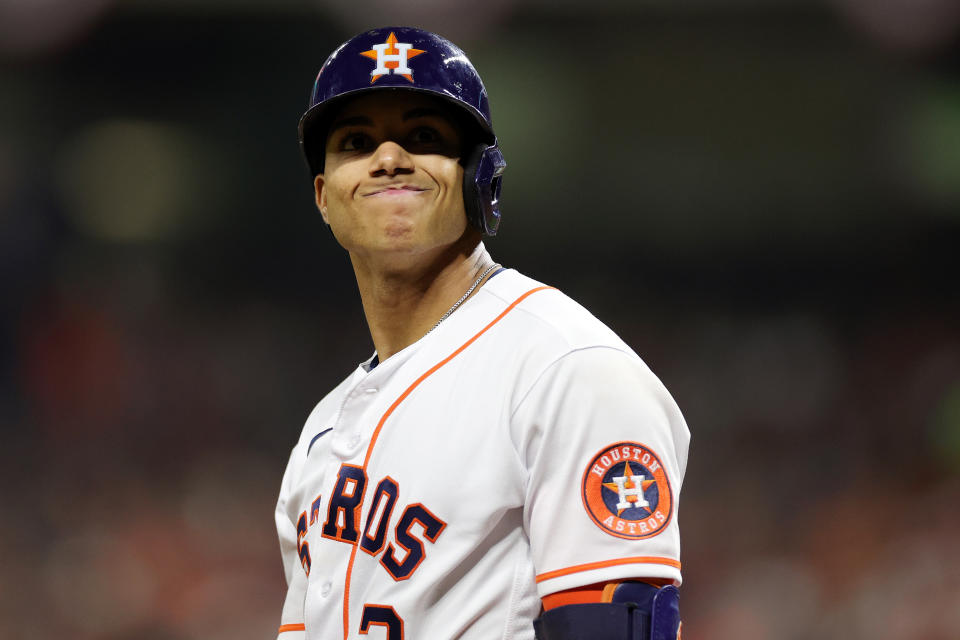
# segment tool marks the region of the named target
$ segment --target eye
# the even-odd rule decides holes
[[[345,151],[360,151],[368,149],[372,147],[372,142],[369,135],[359,132],[348,132],[341,140],[339,146],[340,150]]]
[[[410,134],[409,138],[414,144],[423,145],[431,145],[436,144],[442,141],[442,138],[438,131],[432,127],[422,126],[414,129]]]

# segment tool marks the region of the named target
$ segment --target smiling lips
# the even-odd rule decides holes
[[[364,194],[364,197],[370,197],[374,196],[383,197],[398,196],[421,193],[427,190],[425,189],[409,185],[389,185]]]

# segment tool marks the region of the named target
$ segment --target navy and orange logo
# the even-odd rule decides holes
[[[600,528],[614,536],[630,539],[641,539],[655,536],[663,530],[670,520],[672,512],[672,492],[664,469],[658,457],[645,445],[633,442],[621,442],[609,446],[598,452],[588,465],[582,479],[582,496],[584,507],[591,518]]]
[[[371,84],[384,75],[393,73],[401,76],[414,83],[412,70],[408,66],[408,60],[418,55],[426,53],[426,51],[412,48],[412,43],[399,43],[395,34],[391,31],[385,43],[373,45],[371,50],[364,51],[359,54],[377,61],[376,66],[371,72]]]

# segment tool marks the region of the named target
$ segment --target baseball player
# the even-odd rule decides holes
[[[366,31],[343,44],[323,63],[300,127],[300,141],[313,175],[317,207],[353,265],[376,352],[315,406],[290,457],[275,513],[288,587],[278,640],[372,638],[385,640],[508,639],[671,640],[680,636],[678,504],[690,434],[674,400],[636,354],[608,328],[564,294],[492,261],[481,239],[498,231],[503,160],[493,129],[485,87],[463,51],[437,35],[414,28],[391,27]]]

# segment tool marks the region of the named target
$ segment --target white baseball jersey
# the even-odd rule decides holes
[[[567,296],[509,269],[495,275],[452,315],[423,338],[375,366],[364,363],[319,403],[308,419],[285,471],[276,516],[288,589],[281,620],[279,640],[370,638],[378,640],[530,639],[543,595],[589,584],[638,576],[680,581],[678,499],[686,464],[689,431],[673,399],[638,356],[607,327]]]

